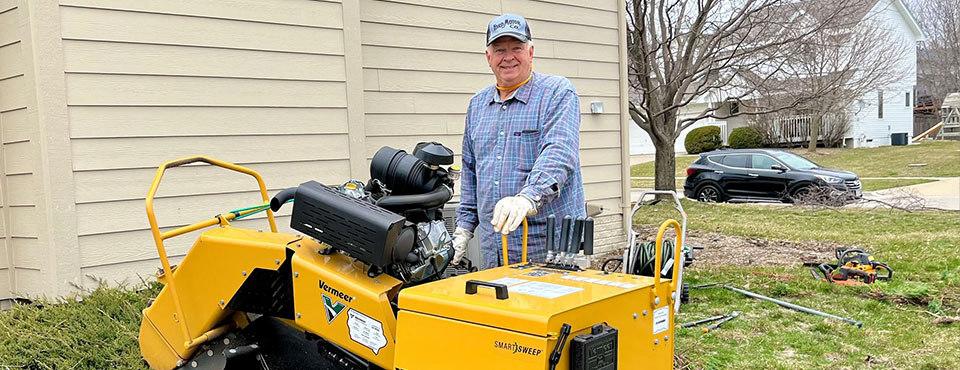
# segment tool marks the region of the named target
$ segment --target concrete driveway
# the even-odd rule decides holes
[[[944,178],[934,182],[889,189],[865,193],[863,198],[875,199],[883,201],[889,201],[905,194],[911,194],[925,199],[925,206],[953,210],[960,210],[960,177],[957,178]]]

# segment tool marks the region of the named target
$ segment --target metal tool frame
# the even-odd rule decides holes
[[[228,225],[233,219],[258,211],[254,209],[232,213],[218,215],[212,218],[168,231],[161,232],[156,217],[153,204],[156,193],[166,170],[189,164],[200,162],[249,175],[257,181],[260,194],[265,206],[269,204],[269,199],[265,183],[260,174],[252,169],[204,156],[192,156],[166,162],[158,168],[145,200],[145,207],[152,234],[161,262],[163,273],[166,277],[163,281],[170,289],[177,317],[183,317],[183,311],[179,296],[177,292],[174,276],[174,271],[171,267],[163,240],[216,225]],[[228,326],[219,327],[194,337],[187,325],[186,320],[180,319],[179,322],[184,338],[191,338],[184,344],[187,348],[196,346],[220,335],[229,330]],[[269,209],[266,209],[271,232],[278,232],[273,212]]]
[[[675,262],[680,261],[685,261],[687,252],[684,244],[686,240],[687,224],[687,216],[680,202],[679,197],[675,191],[659,190],[643,191],[635,202],[630,214],[630,221],[631,227],[627,247],[624,252],[622,267],[622,272],[627,274],[634,269],[633,262],[640,251],[636,244],[639,234],[633,230],[633,219],[637,212],[644,206],[643,199],[649,195],[669,195],[673,198],[675,207],[681,216],[680,232],[674,242],[678,251],[675,255]],[[679,313],[681,302],[679,291],[682,289],[684,263],[679,263],[676,274],[676,284],[672,284],[673,291],[670,293],[674,298],[674,309],[675,313]],[[656,266],[659,269],[662,262],[658,258]],[[659,251],[661,248],[659,242],[655,247]]]

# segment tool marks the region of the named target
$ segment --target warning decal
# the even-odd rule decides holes
[[[510,286],[519,284],[529,282],[529,280],[505,277],[500,279],[490,281],[488,282],[493,283],[500,284]]]
[[[555,299],[559,297],[578,292],[584,290],[581,288],[555,284],[531,281],[531,282],[526,283],[510,287],[509,292],[540,297],[550,299]]]
[[[668,330],[669,328],[669,319],[670,307],[669,305],[654,310],[652,319],[653,321],[653,335],[655,335]]]
[[[351,339],[372,350],[374,354],[378,355],[380,350],[385,347],[387,343],[387,339],[384,334],[382,323],[374,319],[351,308],[347,313],[348,317],[347,324],[349,331],[349,335]]]

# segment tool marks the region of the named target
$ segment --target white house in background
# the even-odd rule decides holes
[[[914,17],[901,0],[876,0],[869,11],[865,13],[864,19],[880,20],[889,27],[893,35],[909,45],[905,56],[901,62],[901,68],[905,72],[901,80],[888,86],[882,90],[864,96],[849,107],[853,122],[852,127],[845,136],[845,146],[850,147],[874,147],[892,144],[892,137],[903,135],[908,139],[913,137],[913,93],[916,82],[916,43],[923,40],[923,35]],[[684,141],[687,133],[694,128],[711,125],[720,127],[725,144],[729,134],[733,129],[747,125],[749,117],[740,116],[724,120],[703,120],[682,131],[675,144],[675,152],[685,152]],[[730,112],[731,105],[722,94],[708,94],[688,106],[678,115],[682,118],[691,116],[711,106],[722,105],[717,114],[724,115]],[[630,128],[630,155],[655,153],[655,148],[648,134],[634,124]],[[800,123],[809,122],[809,117],[798,116],[789,118]]]

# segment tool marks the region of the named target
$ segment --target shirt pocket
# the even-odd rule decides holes
[[[539,145],[540,131],[538,130],[533,129],[529,130],[525,130],[521,131],[520,140],[520,152],[519,169],[523,171],[531,171],[539,153]]]

